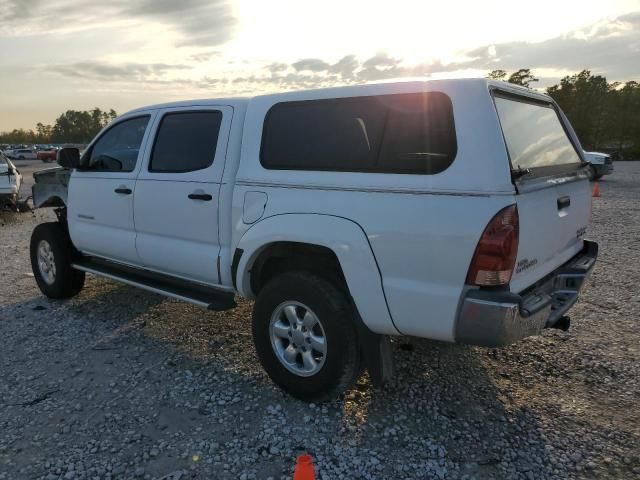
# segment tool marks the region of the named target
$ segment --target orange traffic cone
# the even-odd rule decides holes
[[[313,465],[313,460],[311,456],[312,455],[304,454],[298,456],[297,459],[296,466],[294,471],[293,480],[315,480],[315,475]]]
[[[595,197],[600,197],[600,191],[599,184],[596,180],[596,182],[594,182],[594,188],[593,186],[592,196]]]

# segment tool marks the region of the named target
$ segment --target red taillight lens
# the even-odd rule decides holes
[[[519,237],[518,212],[516,205],[511,205],[499,211],[487,225],[477,245],[467,276],[466,283],[481,286],[498,286],[508,284],[511,279],[517,254]]]

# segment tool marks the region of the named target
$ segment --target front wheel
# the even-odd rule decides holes
[[[73,247],[67,233],[58,222],[50,222],[37,225],[32,233],[30,245],[30,254],[33,274],[42,293],[48,297],[56,299],[70,298],[78,294],[83,289],[85,278],[85,273],[71,267],[74,251]]]
[[[263,367],[274,382],[294,397],[307,401],[323,401],[337,396],[353,384],[360,370],[359,346],[352,307],[344,293],[331,282],[313,273],[303,272],[288,272],[273,278],[260,292],[254,306],[253,315],[253,336],[257,353]]]
[[[596,176],[596,172],[594,167],[591,165],[587,165],[586,169],[589,181],[593,181],[594,180]]]

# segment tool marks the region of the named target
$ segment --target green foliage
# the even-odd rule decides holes
[[[532,73],[530,69],[520,69],[509,76],[507,71],[499,69],[490,72],[487,76],[487,78],[495,80],[504,81],[514,84],[530,88],[530,84],[539,81]]]
[[[494,70],[490,72],[487,76],[487,78],[495,80],[503,81],[505,80],[507,76],[507,72],[504,70],[497,69],[499,70]]]
[[[530,88],[530,84],[540,80],[532,74],[530,69],[519,69],[519,70],[511,74],[507,81],[510,83]]]
[[[585,149],[592,150],[617,151],[627,157],[633,157],[640,154],[640,84],[632,80],[623,84],[618,82],[608,83],[605,77],[591,74],[590,70],[584,70],[576,74],[564,77],[559,84],[547,88],[547,92],[561,107],[569,119]]]
[[[58,117],[53,125],[46,125],[39,122],[36,126],[36,130],[15,129],[10,132],[0,132],[0,143],[16,144],[49,143],[87,143],[105,126],[118,116],[113,109],[103,111],[97,107],[89,111],[68,110]]]

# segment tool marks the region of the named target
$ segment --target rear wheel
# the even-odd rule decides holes
[[[275,277],[262,289],[254,305],[253,318],[253,334],[256,350],[262,365],[273,381],[294,397],[308,401],[322,401],[337,396],[354,383],[360,370],[359,346],[352,308],[344,293],[328,280],[313,273],[301,272],[288,272]]]
[[[84,285],[85,273],[74,269],[71,266],[74,254],[74,250],[68,235],[58,221],[37,225],[32,234],[30,246],[30,254],[33,274],[42,293],[48,297],[57,299],[73,297],[81,291]]]

